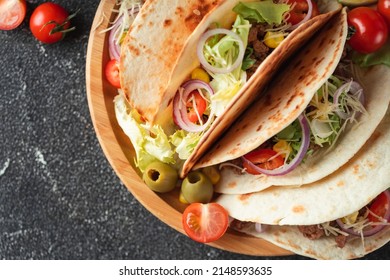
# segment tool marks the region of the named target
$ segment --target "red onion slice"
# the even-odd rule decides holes
[[[122,16],[118,18],[118,19],[114,24],[110,32],[109,37],[109,55],[111,59],[116,59],[118,62],[120,59],[120,45],[116,43],[116,39],[115,37],[118,30],[123,21],[123,16]]]
[[[121,15],[121,16],[117,18],[111,28],[108,41],[109,43],[109,53],[110,59],[115,59],[119,62],[120,58],[121,47],[119,43],[117,43],[117,38],[118,34],[117,33],[119,29],[123,22],[123,15]],[[134,18],[138,13],[139,12],[139,8],[137,7],[128,10],[130,16]]]
[[[202,89],[206,90],[210,96],[214,94],[214,92],[210,85],[203,81],[194,79],[195,80],[190,80],[184,83],[181,87],[182,90],[179,90],[176,94],[173,103],[173,115],[175,123],[182,129],[189,132],[200,132],[204,130],[208,127],[210,123],[213,119],[214,114],[212,109],[209,116],[207,122],[202,125],[198,125],[192,122],[188,119],[187,110],[187,102],[190,95],[192,91]]]
[[[293,30],[295,29],[305,22],[309,20],[312,16],[313,9],[313,5],[311,1],[312,0],[306,0],[306,1],[308,5],[308,11],[305,17],[300,22],[296,24],[291,26],[289,29],[289,30]]]
[[[213,29],[206,32],[202,35],[198,43],[197,48],[197,55],[200,62],[204,69],[213,73],[224,74],[229,73],[236,69],[236,68],[240,66],[243,60],[245,52],[244,44],[242,40],[239,35],[230,30],[225,29],[221,28],[216,28],[218,29]],[[208,38],[219,34],[224,34],[232,37],[239,47],[239,52],[237,57],[234,63],[228,67],[224,68],[216,67],[208,63],[204,56],[203,52],[204,46]]]
[[[363,92],[363,88],[358,83],[354,81],[350,81],[350,82],[344,84],[339,87],[334,94],[333,100],[333,104],[337,105],[336,114],[342,119],[347,119],[352,116],[352,112],[346,113],[340,110],[339,105],[339,101],[340,97],[345,90],[349,88],[349,92],[358,99],[361,104],[363,105],[365,104],[365,100]]]
[[[386,225],[376,225],[367,229],[363,229],[362,235],[365,237],[368,237],[373,235],[381,231],[385,226]],[[336,221],[342,230],[352,235],[357,236],[361,236],[361,232],[356,232],[355,230],[344,223],[341,219],[337,219]],[[385,214],[384,215],[383,219],[387,221],[390,221],[390,207],[388,207]],[[384,193],[387,197],[387,201],[390,201],[390,191],[385,189]]]
[[[309,123],[303,113],[297,118],[301,126],[302,132],[301,146],[297,154],[294,158],[289,164],[285,164],[278,168],[271,170],[264,169],[257,166],[243,156],[242,159],[252,168],[258,172],[270,176],[279,176],[284,175],[290,172],[298,166],[301,162],[305,156],[310,144],[310,132]]]

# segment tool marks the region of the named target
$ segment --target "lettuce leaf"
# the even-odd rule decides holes
[[[187,133],[182,130],[177,130],[174,134],[170,136],[170,141],[176,148],[176,152],[181,160],[185,160],[191,155],[193,151],[200,139],[201,135],[200,133]]]
[[[368,67],[382,64],[386,65],[390,67],[390,44],[386,43],[381,49],[373,53],[367,54],[363,54],[356,52],[353,53],[352,58],[353,62],[361,67]]]
[[[244,18],[249,20],[253,20],[260,24],[265,22],[269,24],[281,24],[283,19],[283,14],[291,9],[288,4],[277,4],[270,0],[261,1],[246,3],[241,2],[234,7],[233,11],[240,15]]]
[[[175,164],[174,152],[167,136],[160,125],[155,125],[151,126],[141,122],[138,114],[135,110],[131,110],[126,103],[125,99],[122,95],[118,95],[114,99],[116,119],[124,132],[130,139],[136,153],[135,163],[138,168],[143,172],[149,164],[157,160],[163,162],[170,164]]]

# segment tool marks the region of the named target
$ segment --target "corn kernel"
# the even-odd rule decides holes
[[[180,192],[179,199],[180,202],[184,204],[188,204],[188,201],[185,199],[183,194],[181,190]]]
[[[206,167],[202,169],[202,173],[204,173],[210,180],[213,185],[215,185],[220,179],[220,173],[218,169],[214,166],[209,166],[211,167]]]
[[[191,79],[196,79],[201,80],[207,83],[211,82],[210,81],[210,77],[208,73],[204,70],[201,68],[196,68],[192,71],[191,75]]]
[[[273,146],[273,150],[278,153],[284,158],[292,152],[292,149],[288,142],[285,140],[280,140]]]
[[[360,211],[357,211],[353,213],[342,218],[341,219],[343,223],[348,224],[354,224],[356,222],[359,212]]]
[[[275,48],[284,40],[284,36],[280,33],[268,31],[265,36],[264,39],[264,43],[270,48]]]

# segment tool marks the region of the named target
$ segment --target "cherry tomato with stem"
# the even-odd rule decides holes
[[[358,52],[366,54],[375,52],[381,48],[386,42],[388,37],[388,28],[386,23],[384,19],[380,13],[370,8],[366,7],[359,7],[351,10],[348,14],[348,26],[354,30],[352,35],[348,41],[348,43],[352,48]]]
[[[120,75],[119,64],[117,60],[115,59],[111,59],[106,65],[105,70],[105,74],[106,78],[112,86],[116,87],[117,88],[121,88],[120,81]]]
[[[190,94],[186,105],[187,107],[187,115],[189,120],[194,123],[197,123],[199,120],[198,116],[201,118],[207,107],[207,102],[197,90],[195,90]]]
[[[389,30],[390,28],[390,0],[378,0],[377,7],[378,12],[384,17],[388,25]]]
[[[10,30],[14,29],[20,25],[23,21],[25,17],[26,13],[26,1],[24,0],[0,0],[0,30]]]
[[[228,212],[220,204],[216,203],[210,203],[206,204],[198,203],[191,203],[185,210],[182,216],[182,222],[183,228],[188,236],[195,241],[203,243],[207,243],[215,241],[222,237],[226,231],[228,227],[228,223],[229,219]]]
[[[244,157],[255,165],[263,169],[271,170],[275,169],[284,165],[284,160],[282,156],[281,155],[277,155],[277,152],[271,149],[258,149],[260,150],[255,150],[245,155],[244,156]],[[251,166],[245,161],[243,161],[243,166],[249,174],[253,174],[254,175],[261,174]]]
[[[49,2],[47,2],[38,6],[33,12],[30,19],[30,29],[35,38],[44,43],[49,43],[47,44],[55,43],[63,39],[66,33],[74,30],[75,27],[70,28],[70,20],[75,16],[77,12],[71,15],[61,6],[57,4]]]
[[[286,21],[292,25],[295,25],[299,23],[304,19],[307,14],[309,9],[308,4],[306,0],[287,0],[286,4],[291,4],[289,5],[293,8],[288,12],[290,14],[289,15]],[[318,15],[319,15],[319,10],[317,5],[314,1],[310,0],[313,6],[312,10],[312,14],[310,18],[312,18]]]

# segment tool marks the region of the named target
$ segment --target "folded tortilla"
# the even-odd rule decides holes
[[[349,215],[362,208],[390,186],[390,110],[388,110],[383,120],[367,142],[351,160],[331,175],[317,182],[305,185],[299,188],[279,187],[272,187],[259,192],[239,195],[225,194],[219,196],[216,201],[224,207],[232,217],[241,221],[257,222],[272,225],[307,225],[318,224],[337,219]]]
[[[338,248],[332,236],[322,237],[317,240],[311,240],[302,236],[302,234],[296,226],[269,226],[265,232],[260,233],[255,230],[254,223],[250,226],[239,231],[268,241],[280,247],[300,255],[316,259],[325,259],[339,260],[360,258],[371,252],[375,251],[390,241],[390,227],[388,227],[377,234],[370,237],[364,237],[364,244],[361,238],[356,237],[351,240],[349,240],[343,248]]]
[[[224,162],[243,156],[256,148],[281,131],[290,124],[304,111],[316,92],[333,73],[338,64],[343,51],[346,40],[348,26],[345,11],[333,19],[324,30],[293,59],[285,70],[278,74],[274,80],[279,82],[274,85],[235,122],[219,142],[196,164],[195,169]],[[377,66],[360,72],[354,79],[360,82],[364,90],[366,114],[360,115],[358,125],[350,124],[344,130],[332,149],[322,148],[316,151],[291,172],[281,176],[251,175],[233,167],[223,166],[221,173],[221,179],[215,188],[215,192],[231,194],[242,194],[260,191],[272,186],[298,186],[315,182],[333,173],[352,158],[372,134],[386,113],[390,100],[390,96],[384,93],[390,86],[390,69],[384,66]],[[323,46],[324,42],[329,42],[328,46]]]
[[[160,120],[172,115],[172,101],[179,86],[199,64],[196,52],[196,46],[199,39],[212,23],[219,22],[223,27],[231,26],[236,14],[231,10],[240,0],[226,1],[175,1],[160,0],[162,1],[146,1],[130,29],[125,41],[122,46],[120,70],[121,74],[121,83],[124,95],[131,107],[136,109],[147,122],[156,123]],[[181,171],[181,177],[185,176],[191,169],[195,163],[238,116],[245,109],[254,101],[270,79],[283,62],[303,45],[332,17],[340,10],[341,6],[335,1],[325,0],[317,3],[322,13],[306,22],[290,33],[274,51],[266,58],[253,75],[229,103],[223,115],[215,119],[211,126],[202,136],[191,155],[185,162]],[[325,46],[330,42],[324,42]]]

